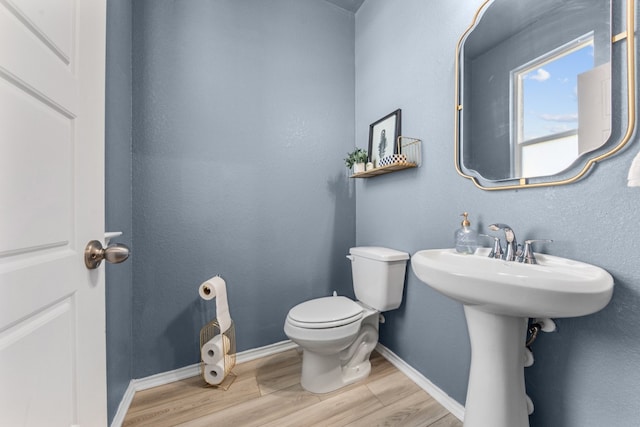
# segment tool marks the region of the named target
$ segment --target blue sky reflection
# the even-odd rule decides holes
[[[535,68],[522,76],[522,83],[524,112],[523,117],[523,141],[577,129],[578,125],[577,75],[593,68],[594,64],[593,43],[585,46]]]

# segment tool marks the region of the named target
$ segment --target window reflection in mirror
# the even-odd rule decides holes
[[[512,167],[516,175],[528,177],[551,175],[562,171],[569,167],[579,156],[578,130],[580,121],[578,100],[593,102],[585,94],[579,95],[578,78],[594,68],[594,49],[593,32],[592,32],[543,55],[512,71],[511,78],[513,86],[512,99],[514,122],[512,128]]]

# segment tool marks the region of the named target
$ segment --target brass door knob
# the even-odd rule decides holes
[[[115,244],[111,245],[106,248],[103,248],[101,242],[97,240],[92,240],[86,246],[84,254],[85,264],[88,269],[96,269],[101,263],[103,259],[110,263],[120,263],[126,260],[130,254],[129,248],[123,244]]]

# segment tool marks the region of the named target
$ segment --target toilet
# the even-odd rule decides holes
[[[369,358],[378,341],[378,336],[380,313],[398,308],[402,300],[408,253],[381,247],[353,247],[347,257],[351,260],[354,291],[357,301],[338,295],[319,298],[300,303],[290,310],[285,321],[284,330],[285,334],[303,349],[301,384],[304,389],[314,393],[327,393],[366,378],[369,374],[371,369]]]

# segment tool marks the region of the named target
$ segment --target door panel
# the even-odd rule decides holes
[[[72,178],[73,154],[73,121],[29,93],[6,80],[0,80],[0,115],[3,119],[3,137],[0,141],[2,152],[12,155],[0,157],[0,168],[11,178],[0,182],[0,199],[4,204],[3,214],[16,221],[3,221],[0,227],[0,256],[26,251],[36,251],[44,247],[67,245],[70,240],[73,208],[72,204],[73,182]]]
[[[0,398],[6,408],[13,417],[2,417],[6,425],[71,425],[75,411],[74,406],[76,389],[74,379],[73,361],[75,352],[74,345],[74,324],[75,310],[73,297],[69,297],[32,315],[5,331],[0,338],[0,352],[2,359],[0,366],[0,378],[4,379]],[[54,366],[48,361],[52,359],[58,361]]]

